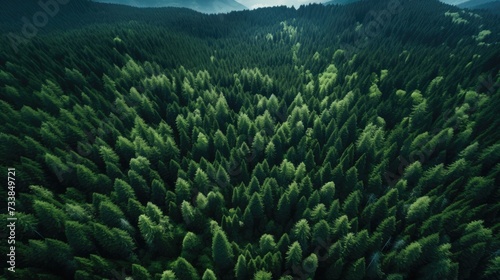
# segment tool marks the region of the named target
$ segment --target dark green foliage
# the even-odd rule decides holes
[[[199,238],[193,233],[192,232],[188,232],[184,238],[182,244],[182,251],[181,256],[187,260],[194,261],[199,254],[200,249],[201,251],[201,242]]]
[[[65,232],[68,243],[72,248],[75,254],[78,255],[85,256],[95,250],[94,245],[90,237],[87,227],[77,222],[71,221],[67,221],[65,224]]]
[[[213,236],[212,243],[212,257],[216,266],[222,271],[223,271],[233,266],[233,250],[224,232],[220,230],[216,230]]]
[[[346,278],[344,279],[355,280],[360,280],[364,278],[365,276],[365,260],[364,258],[360,258],[353,263],[351,265],[348,269],[346,273]]]
[[[64,229],[64,223],[67,218],[65,213],[61,210],[49,203],[37,200],[33,203],[33,208],[38,219],[40,224],[42,225],[46,232],[50,236],[56,236],[62,233]]]
[[[200,278],[196,270],[188,261],[181,257],[179,257],[172,265],[172,271],[175,273],[176,279],[183,280],[199,280]]]
[[[247,262],[245,256],[243,255],[239,255],[236,264],[234,272],[235,278],[239,280],[244,279],[248,279],[249,275],[248,274]]]
[[[310,275],[313,276],[315,272],[318,267],[318,258],[314,253],[305,258],[302,264],[302,266],[305,272]]]
[[[146,280],[151,279],[150,273],[147,270],[147,269],[142,266],[138,264],[132,264],[132,276],[135,278],[140,279],[144,279]]]
[[[301,248],[300,244],[296,241],[289,247],[287,252],[286,253],[286,263],[288,267],[291,267],[296,265],[300,265],[302,261],[302,257],[303,251]]]
[[[127,259],[131,257],[132,252],[135,248],[135,244],[133,240],[128,233],[120,229],[116,228],[111,229],[103,225],[94,222],[93,227],[93,235],[99,245],[104,251],[105,253],[110,255],[110,256]]]
[[[0,167],[15,169],[16,256],[21,256],[13,278],[74,279],[254,279],[498,279],[500,143],[498,109],[500,105],[498,64],[500,31],[497,17],[482,11],[463,11],[435,0],[368,0],[345,6],[325,6],[318,4],[289,8],[285,6],[214,15],[202,14],[185,9],[142,9],[77,0],[59,5],[60,12],[42,27],[28,21],[42,19],[40,5],[34,2],[6,0],[0,13],[0,32],[5,35],[0,46],[0,154]],[[3,198],[10,195],[12,184],[0,189]],[[2,215],[2,228],[6,228],[8,213]]]

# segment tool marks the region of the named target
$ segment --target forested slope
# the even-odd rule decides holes
[[[0,12],[0,29],[4,35],[0,42],[0,167],[6,175],[8,167],[16,169],[16,272],[2,271],[10,279],[188,279],[498,279],[500,266],[499,211],[500,136],[499,132],[500,84],[500,18],[483,12],[466,12],[433,0],[411,1],[364,1],[344,6],[308,5],[297,9],[280,7],[205,16],[182,8],[142,9],[72,0],[30,39],[23,35],[21,16],[29,17],[41,9],[25,2]],[[4,264],[10,245],[0,242]],[[8,214],[2,208],[1,227],[6,228]],[[7,197],[9,189],[1,187],[1,197]]]

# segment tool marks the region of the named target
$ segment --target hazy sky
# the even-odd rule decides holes
[[[307,4],[312,2],[317,3],[323,3],[331,0],[234,0],[246,6],[247,8],[252,9],[261,7],[285,5],[290,6],[294,5],[297,9],[301,4]],[[449,4],[456,5],[467,1],[469,0],[439,0]],[[493,1],[495,0],[490,0]]]
[[[250,9],[259,8],[259,7],[276,6],[285,5],[290,6],[294,5],[297,9],[300,5],[305,4],[307,4],[313,2],[320,3],[330,1],[328,0],[276,0],[235,0],[238,2],[244,5]]]

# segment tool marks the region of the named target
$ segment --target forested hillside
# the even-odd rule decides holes
[[[32,16],[43,9],[32,2],[9,2],[0,13],[0,130],[0,164],[5,187],[0,188],[0,196],[6,198],[0,216],[3,230],[15,218],[15,245],[7,242],[12,233],[2,230],[1,252],[5,279],[389,279],[500,279],[500,139],[498,111],[500,107],[500,17],[480,11],[466,11],[432,0],[369,0],[347,5],[311,5],[294,8],[279,7],[211,15],[176,8],[142,9],[78,0],[68,1],[42,25]],[[14,247],[15,268],[7,261]],[[8,209],[7,197],[15,197],[15,203]],[[36,28],[25,27],[24,17]]]
[[[200,12],[209,13],[226,13],[232,11],[248,9],[245,6],[234,0],[181,0],[183,1],[175,0],[143,0],[139,1],[133,0],[91,0],[95,2],[108,3],[127,5],[135,7],[183,7],[192,9]]]

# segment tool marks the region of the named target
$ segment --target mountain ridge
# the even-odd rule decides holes
[[[209,14],[216,13],[227,13],[233,11],[244,10],[248,8],[233,0],[208,0],[210,1],[196,0],[179,1],[175,0],[148,0],[144,1],[130,0],[92,0],[95,2],[113,4],[120,4],[134,7],[145,8],[175,7],[188,8],[200,12]]]
[[[458,7],[463,8],[475,9],[479,7],[489,6],[493,4],[499,4],[500,2],[499,0],[471,0],[467,1],[457,5]]]

